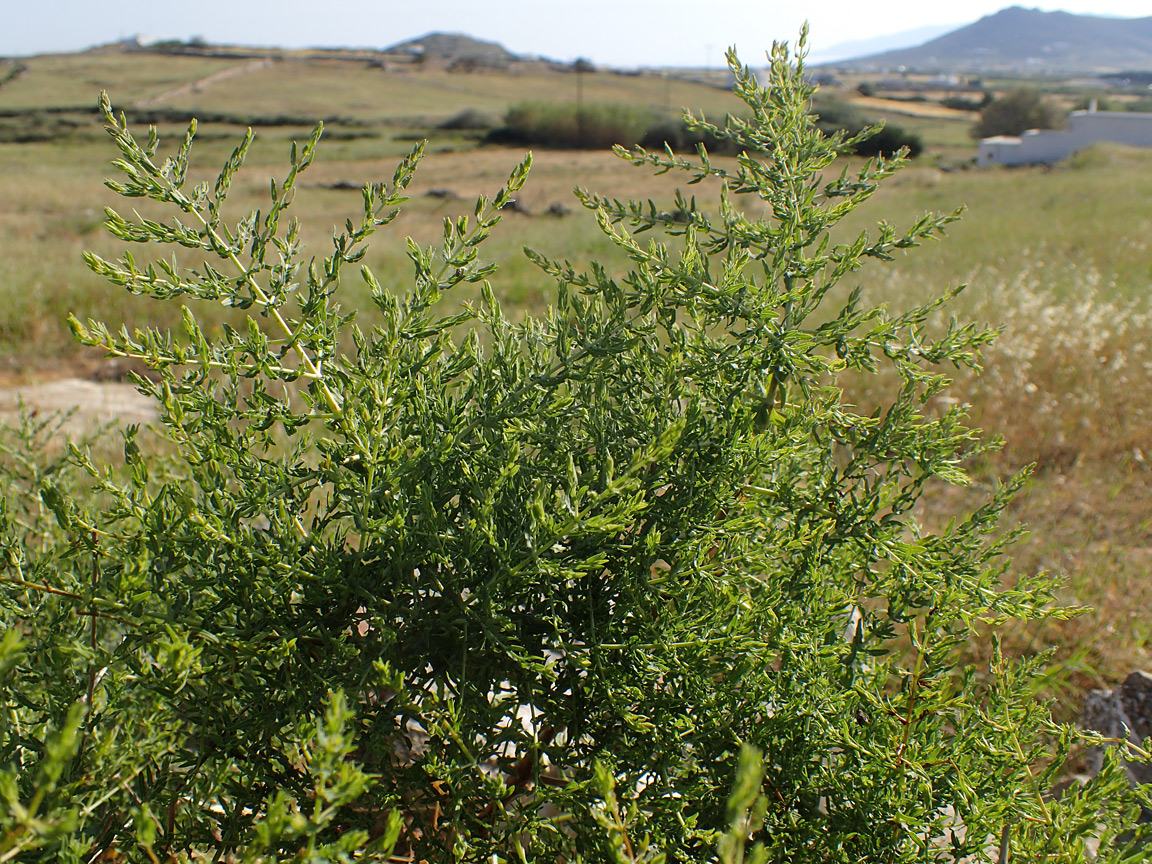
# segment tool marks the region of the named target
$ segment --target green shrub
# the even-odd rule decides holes
[[[973,137],[980,138],[1004,135],[1018,135],[1029,129],[1055,129],[1063,126],[1064,115],[1059,106],[1044,98],[1035,88],[1023,87],[1011,91],[994,99],[983,108],[980,119],[974,126],[972,132]]]
[[[93,498],[62,470],[25,470],[0,500],[4,592],[0,593],[0,859],[26,861],[584,861],[744,861],[776,861],[1083,860],[1086,838],[1103,838],[1099,861],[1123,860],[1114,840],[1134,799],[1117,767],[1056,802],[1046,795],[1079,740],[1036,698],[1048,658],[995,658],[987,670],[958,667],[958,648],[984,627],[1054,615],[1046,576],[1005,581],[997,519],[1022,477],[937,535],[916,524],[916,503],[929,482],[964,483],[963,461],[981,448],[960,407],[934,412],[948,366],[971,366],[992,332],[956,322],[933,334],[924,323],[941,301],[897,313],[832,291],[841,278],[939,234],[955,215],[928,214],[902,232],[882,221],[875,232],[831,243],[830,231],[900,165],[883,159],[830,179],[823,175],[846,145],[813,127],[803,66],[776,44],[767,89],[729,56],[750,119],[704,129],[746,152],[732,167],[634,150],[623,157],[716,189],[717,211],[680,200],[687,222],[662,218],[655,205],[580,194],[628,265],[579,268],[530,252],[557,293],[548,315],[514,324],[498,308],[479,249],[530,169],[526,159],[497,194],[446,225],[441,247],[408,246],[414,282],[404,297],[388,294],[365,268],[378,316],[360,327],[336,300],[341,281],[401,204],[422,150],[402,161],[389,184],[364,188],[364,207],[321,260],[305,260],[290,212],[298,178],[313,162],[322,129],[298,150],[265,211],[226,223],[222,207],[252,138],[249,133],[213,184],[186,183],[193,133],[164,159],[154,132],[140,141],[102,104],[120,159],[115,192],[170,207],[167,219],[108,212],[107,229],[126,242],[188,247],[216,262],[186,271],[167,254],[150,263],[87,256],[91,268],[134,293],[186,304],[183,333],[120,331],[72,320],[83,343],[146,362],[158,376],[138,382],[160,405],[166,458],[150,456],[129,427],[115,468],[76,447],[70,467],[88,472]],[[882,366],[896,370],[901,384],[875,413],[857,412],[845,382]],[[191,307],[221,302],[248,311],[246,326],[209,337]],[[37,465],[35,442],[9,449],[16,465]],[[452,302],[468,282],[481,285],[479,303]],[[768,216],[748,217],[735,204],[752,195]]]
[[[839,131],[854,131],[869,126],[868,121],[859,110],[844,100],[833,97],[827,97],[817,94],[813,101],[811,108],[816,126],[827,135],[832,135]]]
[[[988,92],[983,92],[979,98],[974,98],[954,95],[948,96],[941,100],[941,104],[945,107],[955,110],[966,111],[979,111],[988,105],[994,98],[992,94]]]
[[[695,152],[700,145],[704,146],[709,153],[719,155],[736,155],[738,151],[738,143],[719,136],[708,129],[689,123],[684,117],[658,120],[648,127],[639,143],[643,148],[663,150],[670,147],[674,152]]]
[[[490,140],[505,143],[575,149],[606,149],[618,144],[630,147],[639,143],[655,118],[650,110],[619,103],[594,103],[581,105],[577,103],[522,102],[512,106],[504,116],[504,125],[489,136]]]
[[[201,111],[197,115],[198,122],[259,127],[296,126],[312,126],[321,121],[330,124],[337,124],[347,127],[365,127],[370,124],[356,118],[331,115],[323,118],[288,114],[254,115]],[[187,109],[164,107],[152,107],[150,108],[129,108],[124,113],[130,122],[151,124],[172,123],[187,123],[191,118],[191,111]]]
[[[63,116],[43,111],[32,111],[12,116],[0,115],[0,143],[25,143],[39,141],[57,141],[76,135],[78,131],[89,125],[89,121],[75,116]],[[94,127],[93,134],[97,131]]]
[[[812,109],[815,116],[815,125],[827,136],[841,135],[848,140],[848,152],[869,157],[880,155],[891,157],[896,155],[902,148],[906,148],[908,157],[914,158],[923,152],[924,146],[922,137],[894,124],[875,125],[851,105],[841,100],[817,97],[813,102]]]
[[[476,108],[466,108],[458,112],[451,117],[441,122],[437,128],[447,130],[488,130],[498,127],[499,121],[493,116]]]
[[[863,138],[853,145],[853,150],[857,155],[869,157],[880,155],[893,158],[902,149],[906,151],[909,158],[915,158],[923,152],[924,146],[923,138],[917,133],[910,132],[899,126],[886,124],[873,134]]]

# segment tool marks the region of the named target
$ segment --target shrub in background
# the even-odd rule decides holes
[[[214,184],[187,183],[194,128],[167,159],[102,105],[121,157],[115,191],[172,208],[164,220],[108,211],[107,228],[126,242],[188,247],[216,259],[192,272],[171,258],[88,259],[92,268],[134,293],[186,304],[183,333],[111,331],[100,323],[72,321],[82,342],[147,362],[159,375],[139,385],[158,400],[169,459],[146,455],[130,427],[115,471],[75,447],[70,467],[87,472],[96,497],[77,493],[65,470],[29,469],[6,487],[0,515],[4,591],[0,595],[0,859],[26,861],[165,860],[726,861],[1085,860],[1086,843],[1101,843],[1100,861],[1136,860],[1116,839],[1135,800],[1117,766],[1056,802],[1046,795],[1079,741],[1035,696],[1048,658],[995,658],[987,670],[957,667],[957,648],[986,626],[1054,616],[1046,577],[1005,584],[997,522],[1020,477],[938,535],[922,530],[912,514],[927,482],[966,483],[962,463],[981,447],[958,406],[938,415],[929,407],[948,382],[938,367],[973,365],[992,332],[955,323],[932,335],[923,324],[940,302],[895,313],[832,290],[856,270],[941,233],[953,214],[832,242],[831,230],[900,165],[884,158],[827,179],[823,173],[856,139],[826,137],[813,125],[802,63],[776,44],[767,88],[729,56],[749,118],[687,125],[740,148],[734,165],[635,151],[622,157],[716,189],[713,211],[680,200],[683,222],[648,204],[580,194],[629,264],[617,273],[531,255],[557,290],[548,315],[514,324],[501,313],[478,250],[529,171],[527,159],[472,216],[446,221],[441,247],[408,246],[414,287],[402,297],[385,292],[366,268],[378,321],[362,328],[336,302],[339,285],[373,233],[393,219],[421,154],[418,147],[387,183],[364,188],[363,209],[322,260],[304,260],[290,211],[298,177],[313,162],[321,129],[293,156],[265,211],[226,222],[225,198],[252,138],[239,145]],[[892,368],[900,382],[883,408],[861,415],[841,391],[840,375]],[[248,312],[245,326],[209,337],[190,304],[222,302]],[[465,283],[481,284],[479,303],[453,303]],[[736,206],[747,195],[768,215],[752,219]],[[34,466],[29,442],[11,458]]]
[[[979,98],[956,95],[947,96],[941,100],[941,105],[954,110],[967,111],[978,111],[990,104],[994,97],[990,92],[984,91]]]
[[[973,137],[980,138],[1002,135],[1018,135],[1028,129],[1054,129],[1063,127],[1064,115],[1059,106],[1042,97],[1038,89],[1025,87],[1016,89],[994,99],[983,108],[980,119],[974,126],[972,132]]]
[[[867,127],[869,123],[858,109],[849,103],[841,99],[833,97],[826,97],[818,94],[813,99],[812,108],[815,124],[825,135],[830,136],[840,131],[856,130]]]
[[[45,111],[33,111],[13,116],[0,115],[0,143],[20,143],[62,140],[73,134],[87,124],[74,118],[58,116]]]
[[[662,150],[669,146],[674,152],[694,152],[701,143],[713,154],[735,155],[734,143],[711,135],[706,129],[689,125],[683,117],[663,117],[653,110],[617,103],[596,103],[582,106],[577,103],[545,103],[525,102],[512,106],[505,116],[503,125],[492,130],[487,137],[488,142],[552,147],[568,149],[606,149],[617,145],[629,148],[637,146]]]
[[[522,102],[510,107],[504,117],[504,125],[493,132],[489,139],[497,142],[574,149],[606,149],[618,144],[631,147],[639,143],[655,118],[653,112],[647,109],[620,103],[576,103]]]
[[[839,99],[817,98],[813,104],[816,125],[825,135],[832,136],[839,132],[849,138],[848,152],[867,157],[880,156],[893,157],[902,149],[906,149],[909,158],[915,158],[923,152],[924,145],[922,137],[894,124],[877,125],[868,120],[853,106]]]
[[[639,144],[645,148],[661,150],[669,147],[675,152],[695,152],[699,146],[703,145],[709,153],[723,155],[736,155],[736,146],[734,142],[717,138],[705,129],[692,126],[682,117],[659,120],[649,126]]]
[[[853,145],[853,151],[856,155],[868,157],[878,156],[893,157],[902,150],[906,152],[907,158],[915,158],[923,152],[924,146],[923,138],[918,133],[910,132],[897,125],[886,124],[873,134],[863,138]]]
[[[481,110],[473,108],[467,108],[460,111],[438,124],[437,128],[447,130],[461,130],[470,131],[495,129],[499,124],[499,119]]]

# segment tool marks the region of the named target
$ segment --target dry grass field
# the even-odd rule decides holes
[[[1019,650],[1058,647],[1068,676],[1052,685],[1071,717],[1085,688],[1107,684],[1150,662],[1152,591],[1152,299],[1152,210],[1152,153],[1102,146],[1055,167],[981,171],[969,167],[968,117],[937,113],[897,121],[925,136],[929,151],[884,187],[845,232],[867,230],[880,218],[904,227],[925,210],[968,209],[947,240],[856,275],[865,292],[898,308],[961,283],[970,285],[950,313],[1005,326],[1002,337],[986,356],[983,376],[962,376],[949,397],[970,403],[976,424],[1007,439],[1005,450],[973,467],[973,490],[937,489],[922,514],[928,526],[952,517],[998,477],[1033,462],[1037,472],[1012,514],[1033,529],[1015,550],[1017,570],[1049,569],[1065,577],[1064,600],[1094,608],[1057,629],[1007,634]],[[433,127],[465,108],[498,115],[521,99],[575,99],[575,75],[540,68],[518,75],[381,70],[364,61],[285,57],[254,66],[251,58],[200,58],[110,54],[32,58],[25,73],[0,87],[0,117],[8,130],[49,107],[76,123],[45,140],[0,142],[0,369],[8,378],[47,375],[93,366],[97,359],[81,355],[62,324],[68,311],[118,324],[175,323],[173,312],[126,296],[87,273],[79,254],[86,248],[114,258],[121,248],[100,230],[104,206],[123,206],[101,183],[115,154],[85,110],[107,88],[118,108],[153,99],[170,111],[288,120],[257,127],[257,143],[232,195],[235,215],[265,205],[269,177],[284,173],[289,140],[304,138],[310,118],[335,118],[295,205],[312,253],[323,255],[332,227],[357,212],[360,184],[388,179],[399,155],[425,133],[432,139],[405,213],[376,239],[366,261],[385,285],[401,290],[410,272],[403,237],[433,242],[445,217],[469,212],[476,194],[495,191],[521,154]],[[615,267],[612,249],[570,195],[575,185],[612,195],[671,202],[676,177],[652,177],[605,152],[537,151],[529,185],[484,250],[500,267],[493,286],[506,305],[529,312],[546,307],[552,287],[522,255],[524,245],[579,263],[598,258]],[[735,106],[730,93],[661,76],[584,75],[584,100],[629,102],[660,109],[688,104],[716,116]],[[215,172],[242,130],[235,122],[205,123],[196,164],[206,180]],[[367,306],[360,284],[348,284],[343,299],[346,309]],[[860,401],[879,401],[890,382],[879,381],[860,391]],[[200,310],[210,323],[223,321],[224,310]],[[166,119],[160,131],[172,138],[180,127]],[[561,217],[547,212],[554,202],[572,209]],[[211,77],[248,64],[230,77]]]

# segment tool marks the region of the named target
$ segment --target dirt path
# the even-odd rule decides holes
[[[22,383],[0,387],[0,423],[13,423],[18,416],[21,400],[29,408],[42,413],[75,411],[65,427],[70,431],[80,432],[111,422],[123,426],[131,423],[144,424],[155,422],[159,416],[154,401],[139,393],[134,385],[120,381],[98,381],[69,377],[52,380]]]
[[[169,90],[148,98],[132,103],[132,108],[145,108],[154,107],[181,96],[200,91],[219,82],[241,75],[253,72],[271,65],[272,60],[266,58],[239,65],[233,66],[187,84]]]

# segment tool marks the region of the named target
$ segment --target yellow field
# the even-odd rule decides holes
[[[923,117],[950,120],[969,123],[974,122],[978,115],[974,112],[954,110],[932,102],[915,102],[874,97],[858,96],[852,99],[852,104],[862,109],[883,114],[905,115],[913,117]]]

